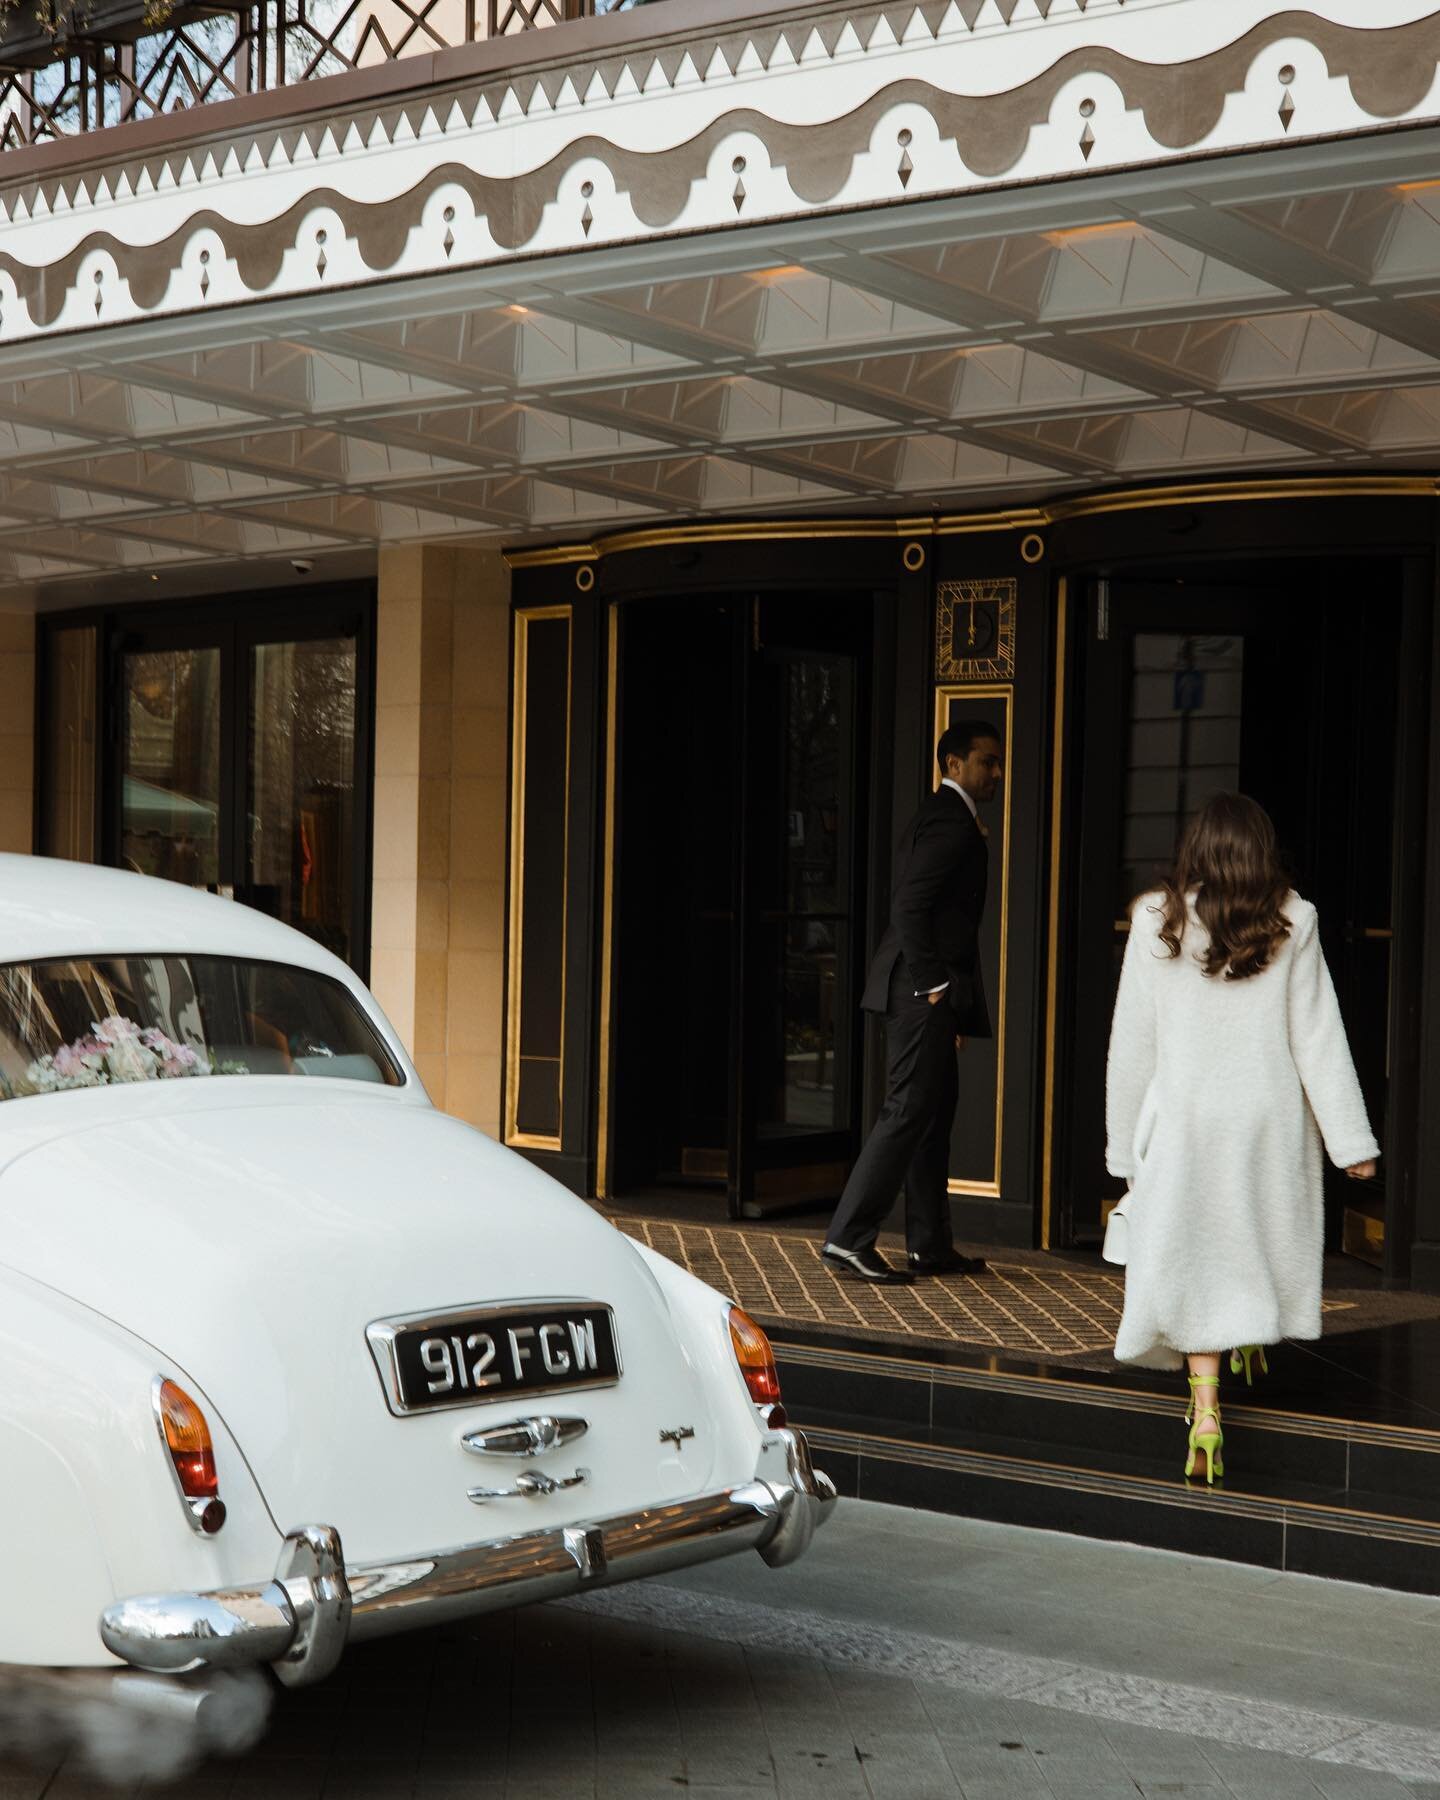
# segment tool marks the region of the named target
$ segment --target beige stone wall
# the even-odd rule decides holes
[[[33,826],[35,777],[34,760],[35,620],[32,615],[0,611],[0,850],[29,853],[33,847]]]
[[[435,1103],[498,1137],[504,1032],[503,966],[508,720],[509,578],[499,552],[416,545],[383,550],[379,573],[373,907],[371,971],[372,988],[403,1039]]]

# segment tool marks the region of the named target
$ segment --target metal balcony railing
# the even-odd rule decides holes
[[[208,0],[12,0],[0,0],[0,151],[43,142],[459,45],[527,33],[579,18],[627,11],[662,0],[253,0],[250,5],[229,6]]]

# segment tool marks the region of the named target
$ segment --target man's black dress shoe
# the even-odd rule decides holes
[[[914,1275],[927,1276],[951,1273],[965,1275],[979,1275],[986,1271],[987,1265],[985,1259],[967,1257],[951,1248],[939,1257],[923,1257],[911,1252],[908,1258],[909,1268]]]
[[[878,1284],[908,1284],[914,1279],[910,1272],[892,1267],[872,1247],[853,1251],[828,1243],[822,1247],[821,1259],[838,1274]]]

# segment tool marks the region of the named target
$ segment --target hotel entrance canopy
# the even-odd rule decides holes
[[[764,515],[917,517],[992,509],[1054,513],[1078,495],[1155,483],[1328,476],[1429,492],[1440,415],[1440,13],[1414,0],[1325,0],[1294,10],[1255,0],[958,0],[914,5],[665,0],[659,6],[421,55],[0,153],[0,581],[11,600],[49,605],[262,584],[302,559],[335,576],[367,571],[388,542],[569,542],[653,522]]]

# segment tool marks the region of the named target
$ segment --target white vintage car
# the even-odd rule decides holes
[[[200,1702],[219,1671],[266,1664],[287,1685],[320,1680],[353,1641],[649,1574],[752,1547],[772,1565],[798,1557],[835,1500],[799,1433],[786,1427],[766,1337],[720,1294],[627,1239],[529,1163],[433,1108],[392,1029],[352,971],[303,935],[230,901],[126,873],[3,855],[0,884],[0,1540],[8,1547],[0,1619],[0,1665],[85,1672],[143,1708],[183,1693]]]

